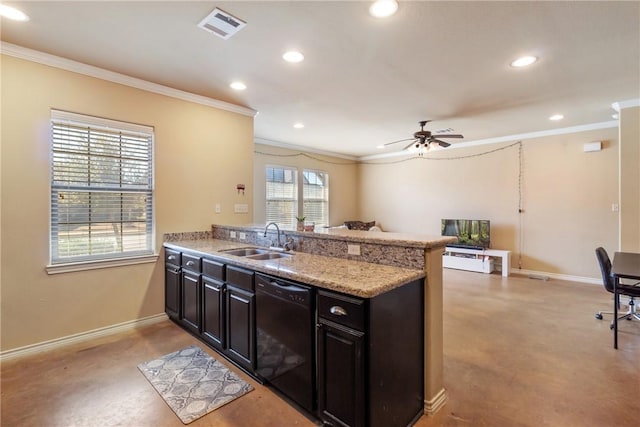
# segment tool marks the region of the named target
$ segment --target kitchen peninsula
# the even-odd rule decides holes
[[[310,390],[291,399],[300,407],[331,425],[410,425],[422,413],[433,414],[446,402],[442,380],[442,252],[452,238],[336,229],[314,232],[283,231],[282,236],[271,228],[267,234],[263,226],[233,226],[213,225],[209,232],[165,234],[166,292],[167,314],[175,321],[257,379],[270,383],[289,397],[303,388]],[[264,328],[269,286],[301,306],[306,304],[307,312],[298,307],[302,324],[311,323],[312,353],[302,348],[294,354],[301,360],[316,360],[318,376],[309,380],[309,386],[298,384],[293,392],[278,386],[277,379],[271,381],[260,359],[266,337],[273,342],[273,334],[266,334]],[[291,254],[266,250],[278,237],[293,244]],[[302,369],[296,365],[286,369]],[[335,363],[341,356],[344,363]]]

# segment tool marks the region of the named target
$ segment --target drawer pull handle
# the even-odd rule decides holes
[[[186,265],[189,266],[193,266],[195,265],[194,261],[187,261]]]
[[[174,260],[176,259],[174,255],[169,255],[167,259],[170,260]]]
[[[332,306],[329,311],[331,312],[329,313],[339,316],[346,316],[347,314],[347,312],[343,307],[339,306]]]

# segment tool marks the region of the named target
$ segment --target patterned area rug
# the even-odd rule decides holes
[[[234,373],[210,356],[197,346],[191,346],[186,348],[150,361],[138,365],[139,369],[184,424],[188,424],[196,419],[253,390],[252,386],[241,379]]]

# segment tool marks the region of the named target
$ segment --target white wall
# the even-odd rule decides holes
[[[491,221],[492,248],[513,250],[512,267],[528,270],[598,279],[599,272],[594,253],[596,246],[603,246],[609,251],[617,250],[618,214],[611,210],[612,203],[618,203],[617,129],[613,128],[522,141],[522,170],[520,165],[518,145],[484,155],[479,154],[512,144],[488,145],[431,153],[428,157],[442,159],[460,157],[468,158],[447,160],[415,159],[400,163],[383,165],[365,164],[360,166],[359,217],[379,220],[387,231],[414,232],[439,235],[441,218],[487,219]],[[601,152],[583,153],[583,144],[592,141],[605,141]],[[522,214],[518,214],[521,181]]]

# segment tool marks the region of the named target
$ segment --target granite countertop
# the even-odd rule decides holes
[[[164,246],[172,249],[196,252],[204,256],[211,256],[225,260],[235,265],[282,278],[294,280],[311,285],[360,297],[368,298],[373,297],[418,279],[425,277],[425,272],[421,270],[402,268],[298,252],[289,252],[294,256],[269,260],[255,260],[244,257],[230,255],[220,251],[246,247],[250,246],[237,242],[213,239],[201,239],[199,240],[182,240],[163,243]]]

